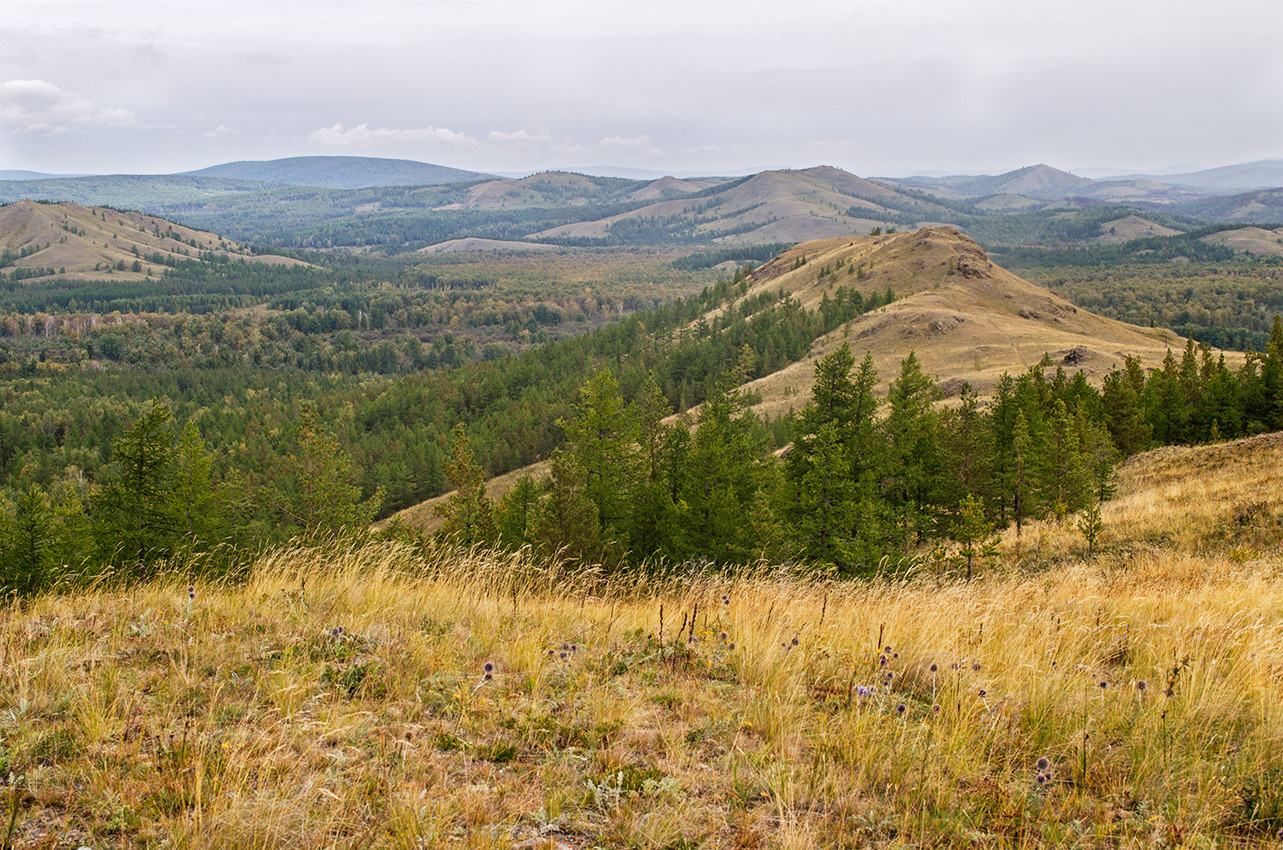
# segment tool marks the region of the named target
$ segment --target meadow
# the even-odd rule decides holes
[[[0,847],[775,848],[925,846],[1211,847],[1269,845],[1283,826],[1283,556],[1283,439],[1274,434],[1214,446],[1158,449],[1125,463],[1093,555],[1072,521],[1029,524],[968,584],[948,557],[925,557],[910,576],[841,582],[768,564],[735,572],[612,575],[531,557],[374,539],[265,550],[241,579],[191,585],[180,563],[147,585],[71,588],[9,605],[0,616]]]

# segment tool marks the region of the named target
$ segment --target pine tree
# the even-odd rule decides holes
[[[633,492],[637,486],[641,472],[638,453],[639,428],[635,412],[624,406],[615,377],[607,370],[601,370],[581,388],[579,402],[571,419],[561,423],[566,432],[568,448],[585,475],[585,494],[596,505],[601,528],[613,537],[624,536],[631,518]]]
[[[765,437],[760,421],[748,408],[747,399],[727,378],[717,383],[699,411],[699,424],[680,473],[683,526],[688,551],[713,563],[744,563],[755,549],[751,525],[746,519],[751,516],[760,485],[760,469],[765,453]]]
[[[986,516],[982,501],[973,495],[968,495],[960,502],[957,517],[951,526],[950,535],[960,546],[957,557],[960,565],[965,566],[967,582],[971,580],[976,559],[988,560],[996,555],[998,538],[993,535],[993,526]]]
[[[492,504],[485,490],[484,472],[475,460],[465,431],[460,423],[454,430],[450,458],[445,465],[445,472],[455,489],[443,504],[435,510],[444,520],[440,534],[467,548],[478,544],[490,545],[496,542],[497,530],[492,511]]]
[[[586,494],[587,476],[570,453],[558,449],[553,455],[548,486],[548,495],[539,506],[532,530],[535,541],[544,552],[563,556],[585,563],[596,563],[601,561],[601,536],[596,506]]]
[[[184,427],[175,446],[174,457],[173,493],[184,547],[191,551],[215,541],[221,533],[222,521],[222,502],[215,491],[211,475],[212,456],[194,423],[189,421]]]
[[[16,503],[9,526],[9,545],[0,550],[0,592],[28,596],[46,589],[54,580],[51,557],[53,530],[52,514],[44,493],[34,484],[26,489]]]
[[[1128,372],[1115,370],[1106,376],[1103,383],[1102,402],[1105,422],[1114,443],[1125,456],[1133,455],[1143,450],[1147,444],[1150,430],[1145,418],[1140,396]]]
[[[167,406],[154,401],[134,425],[113,443],[112,464],[106,483],[96,498],[95,513],[100,520],[99,543],[106,560],[132,562],[138,578],[146,578],[155,560],[169,554],[181,527],[173,496],[173,467],[174,439],[171,414]]]
[[[495,524],[501,544],[508,549],[516,549],[534,542],[533,527],[539,503],[539,487],[530,474],[523,474],[512,488],[503,494],[495,510]]]
[[[335,439],[324,431],[310,410],[305,408],[295,451],[288,458],[294,489],[291,494],[276,490],[275,500],[283,512],[309,537],[325,534],[358,534],[364,532],[377,514],[383,498],[383,489],[379,487],[372,496],[362,502],[360,488],[351,483],[353,476],[351,461]]]
[[[904,532],[918,542],[936,533],[939,520],[939,488],[942,464],[939,418],[932,405],[940,393],[924,372],[912,351],[901,363],[900,375],[891,385],[888,392],[889,413],[883,426],[888,446],[887,468],[884,479],[884,490]]]

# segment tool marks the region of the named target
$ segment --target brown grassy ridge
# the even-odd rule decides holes
[[[142,257],[159,253],[174,261],[196,260],[203,251],[213,251],[239,261],[277,265],[308,265],[301,261],[282,256],[250,254],[244,247],[211,233],[191,229],[157,217],[136,212],[84,206],[74,203],[50,204],[25,200],[0,207],[0,250],[18,251],[35,245],[39,250],[15,262],[19,267],[65,269],[68,278],[138,281],[163,274],[165,267],[147,263]],[[132,272],[132,262],[141,260],[143,271]],[[118,262],[124,262],[125,270],[114,269]]]
[[[1119,497],[1106,505],[1103,552],[1088,559],[1072,523],[1028,526],[1023,540],[1004,539],[1002,560],[970,584],[926,570],[908,579],[839,583],[764,566],[743,574],[621,581],[511,556],[370,542],[265,553],[244,583],[197,583],[193,600],[180,573],[134,589],[71,591],[9,606],[0,618],[0,756],[6,776],[0,803],[15,802],[15,847],[527,847],[1240,846],[1265,845],[1283,824],[1283,519],[1283,434],[1205,448],[1165,449],[1132,460],[1120,472]]]

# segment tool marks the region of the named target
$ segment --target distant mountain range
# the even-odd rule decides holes
[[[886,179],[896,185],[953,193],[958,197],[978,197],[1009,194],[1047,200],[1077,196],[1106,198],[1124,195],[1146,195],[1150,200],[1172,201],[1181,193],[1190,194],[1190,190],[1220,192],[1283,187],[1283,159],[1268,159],[1191,172],[1170,174],[1121,174],[1103,179],[1091,179],[1066,172],[1044,164],[1034,165],[996,176],[983,175],[917,176]]]
[[[282,185],[301,185],[328,188],[352,189],[373,187],[437,185],[491,179],[495,176],[409,160],[343,156],[311,156],[262,161],[238,161],[182,173],[187,176],[212,177],[253,181]]]
[[[767,171],[744,177],[633,179],[552,171],[512,180],[413,161],[349,157],[302,157],[264,162],[236,162],[176,175],[123,175],[0,180],[0,203],[29,199],[139,210],[246,241],[295,247],[386,246],[385,250],[414,250],[460,239],[543,242],[562,245],[731,244],[783,243],[942,223],[958,226],[987,245],[1062,244],[1098,233],[1099,207],[1124,207],[1114,219],[1140,210],[1148,217],[1137,232],[1155,228],[1186,230],[1211,222],[1275,224],[1283,220],[1283,160],[1266,160],[1181,176],[1207,183],[1278,179],[1273,187],[1228,191],[1139,177],[1123,180],[1090,180],[1041,163],[999,175],[865,179],[833,167]],[[1084,215],[1085,227],[1065,229],[1063,215]]]

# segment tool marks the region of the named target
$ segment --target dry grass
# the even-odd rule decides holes
[[[1283,227],[1272,230],[1249,226],[1238,229],[1218,232],[1203,237],[1203,241],[1225,245],[1240,253],[1249,252],[1256,255],[1273,256],[1283,255]]]
[[[563,572],[528,559],[374,544],[266,553],[246,584],[198,584],[192,602],[181,576],[124,591],[107,589],[43,597],[0,616],[0,756],[16,779],[0,791],[18,803],[15,847],[533,847],[1190,846],[1266,844],[1283,823],[1283,501],[1276,483],[1283,442],[1276,436],[1207,450],[1162,450],[1124,468],[1120,499],[1108,506],[1105,553],[1088,561],[1068,526],[1034,526],[1018,548],[1008,540],[1003,564],[969,585],[950,578],[837,584],[772,572],[640,582]],[[1256,504],[1240,535],[1215,532],[1237,501]]]
[[[1003,373],[1019,374],[1049,354],[1058,363],[1070,351],[1082,345],[1088,353],[1066,369],[1083,371],[1096,384],[1113,368],[1122,366],[1126,355],[1138,357],[1145,366],[1158,366],[1169,348],[1179,351],[1184,342],[1166,329],[1140,328],[1086,311],[992,263],[974,242],[951,227],[934,227],[889,236],[818,241],[794,247],[758,272],[752,292],[784,290],[810,309],[840,286],[854,287],[866,295],[892,288],[898,299],[890,305],[863,315],[816,341],[810,357],[746,385],[763,399],[756,409],[773,417],[801,408],[809,398],[815,361],[847,342],[858,359],[871,352],[884,388],[898,375],[900,361],[913,350],[926,373],[943,385],[956,387],[968,380],[982,397],[987,396]],[[821,269],[835,269],[840,260],[845,264],[837,273],[819,277]],[[805,254],[807,263],[792,270],[793,261]],[[846,272],[864,267],[864,278]]]
[[[68,278],[138,281],[162,275],[166,268],[142,261],[143,271],[131,271],[133,261],[158,253],[177,261],[199,258],[201,252],[210,251],[226,254],[234,260],[275,265],[308,265],[301,261],[286,257],[252,254],[242,247],[210,233],[191,229],[142,213],[84,206],[73,203],[48,204],[25,200],[0,207],[0,248],[15,251],[34,246],[40,249],[15,263],[19,267],[64,269]],[[126,265],[123,271],[114,268],[120,261]]]

